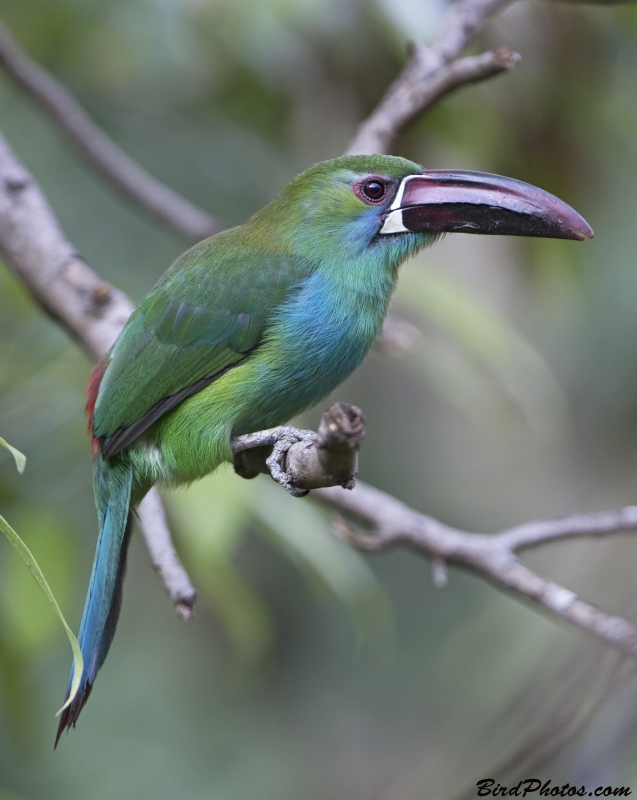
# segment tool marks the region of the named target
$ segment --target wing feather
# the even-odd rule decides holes
[[[239,250],[236,246],[227,246],[230,231],[198,244],[179,259],[133,314],[109,354],[93,410],[93,436],[100,441],[103,458],[108,458],[128,446],[165,413],[212,382],[245,358],[259,346],[272,313],[307,274],[307,268],[291,258]]]

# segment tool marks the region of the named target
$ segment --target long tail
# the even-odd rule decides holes
[[[78,638],[84,661],[84,668],[78,693],[71,704],[62,712],[55,743],[56,747],[63,730],[75,725],[80,713],[90,694],[95,678],[107,655],[116,628],[121,604],[123,579],[132,520],[131,510],[132,468],[121,455],[104,462],[98,452],[94,462],[94,491],[100,529],[90,582]],[[73,674],[72,670],[66,697],[68,698]]]

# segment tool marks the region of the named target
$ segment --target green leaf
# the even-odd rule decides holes
[[[24,471],[26,463],[26,456],[19,451],[15,448],[10,445],[0,436],[0,446],[4,447],[10,451],[14,458],[18,472],[22,474]]]
[[[63,707],[57,712],[58,716],[73,700],[78,690],[83,670],[83,659],[78,641],[67,623],[57,602],[43,574],[34,557],[26,545],[4,518],[0,515],[0,530],[19,554],[45,595],[52,605],[64,628],[71,645],[73,653],[73,664],[74,668],[72,684],[69,696]]]

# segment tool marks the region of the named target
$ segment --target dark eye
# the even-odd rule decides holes
[[[386,188],[385,184],[377,180],[370,180],[363,185],[362,190],[365,197],[372,201],[377,202],[383,199],[386,192]]]

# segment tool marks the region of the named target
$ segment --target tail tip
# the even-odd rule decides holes
[[[88,682],[80,688],[72,703],[61,712],[60,719],[54,744],[54,750],[56,749],[62,734],[65,729],[68,731],[75,726],[81,712],[90,695],[92,688],[92,684]],[[65,698],[65,703],[68,698],[69,692],[68,689]]]

